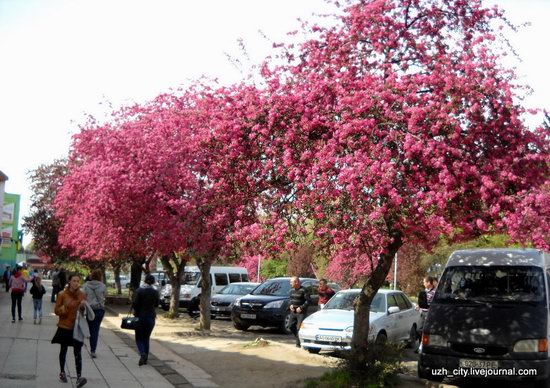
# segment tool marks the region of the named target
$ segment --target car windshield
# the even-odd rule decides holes
[[[256,288],[252,293],[254,295],[260,295],[283,296],[288,296],[290,291],[290,280],[284,280],[266,281]]]
[[[249,285],[242,285],[232,284],[223,288],[219,293],[220,294],[233,295],[245,295],[249,293],[257,286],[253,284]]]
[[[200,273],[198,272],[185,272],[182,279],[182,285],[196,285],[200,277]]]
[[[332,297],[327,303],[324,308],[324,310],[334,309],[353,310],[354,308],[353,304],[355,299],[359,294],[360,290],[356,292],[339,292]],[[371,312],[385,312],[385,307],[384,298],[383,294],[376,294],[371,304]]]
[[[542,269],[537,267],[519,266],[458,266],[446,268],[434,297],[434,302],[451,303],[492,303],[545,304],[545,284]]]

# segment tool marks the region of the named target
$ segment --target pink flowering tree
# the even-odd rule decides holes
[[[507,23],[499,10],[483,8],[481,1],[365,0],[347,6],[336,25],[327,28],[314,25],[310,31],[317,37],[302,44],[297,51],[288,46],[283,52],[288,65],[263,67],[269,101],[267,118],[256,127],[256,140],[264,155],[263,174],[274,185],[263,207],[268,212],[264,220],[269,226],[266,242],[283,241],[288,232],[308,218],[313,219],[318,240],[330,243],[331,261],[328,272],[350,284],[365,278],[357,303],[352,346],[356,365],[364,365],[369,335],[369,305],[388,274],[394,255],[407,242],[430,248],[444,234],[456,240],[506,229],[514,238],[545,248],[549,247],[549,132],[547,128],[527,129],[522,119],[525,109],[519,104],[523,89],[518,85],[513,72],[502,67],[500,60],[505,51],[491,25]],[[257,242],[261,233],[255,225],[246,230]],[[277,206],[286,210],[279,213],[270,213]]]

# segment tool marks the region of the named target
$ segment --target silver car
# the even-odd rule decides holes
[[[323,350],[350,350],[354,324],[354,309],[353,302],[360,293],[361,289],[341,290],[333,296],[325,306],[323,310],[318,311],[305,319],[299,331],[299,336],[302,347],[312,353],[317,353]],[[375,296],[371,305],[370,316],[370,328],[369,341],[383,341],[388,340],[394,342],[406,341],[415,342],[417,338],[417,328],[419,327],[420,313],[416,310],[414,305],[403,292],[391,290],[379,290]]]

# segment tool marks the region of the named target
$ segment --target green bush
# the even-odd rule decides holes
[[[358,370],[354,368],[354,364],[349,353],[342,354],[343,357],[335,371],[328,372],[318,380],[311,380],[306,383],[306,388],[368,388],[389,387],[396,386],[398,379],[397,374],[403,372],[403,368],[401,364],[403,345],[398,345],[386,342],[387,343],[374,344],[368,348],[367,362],[364,368]]]

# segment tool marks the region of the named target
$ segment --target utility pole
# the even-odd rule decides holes
[[[394,259],[394,269],[393,290],[396,290],[397,282],[397,275],[398,257],[396,252]]]

